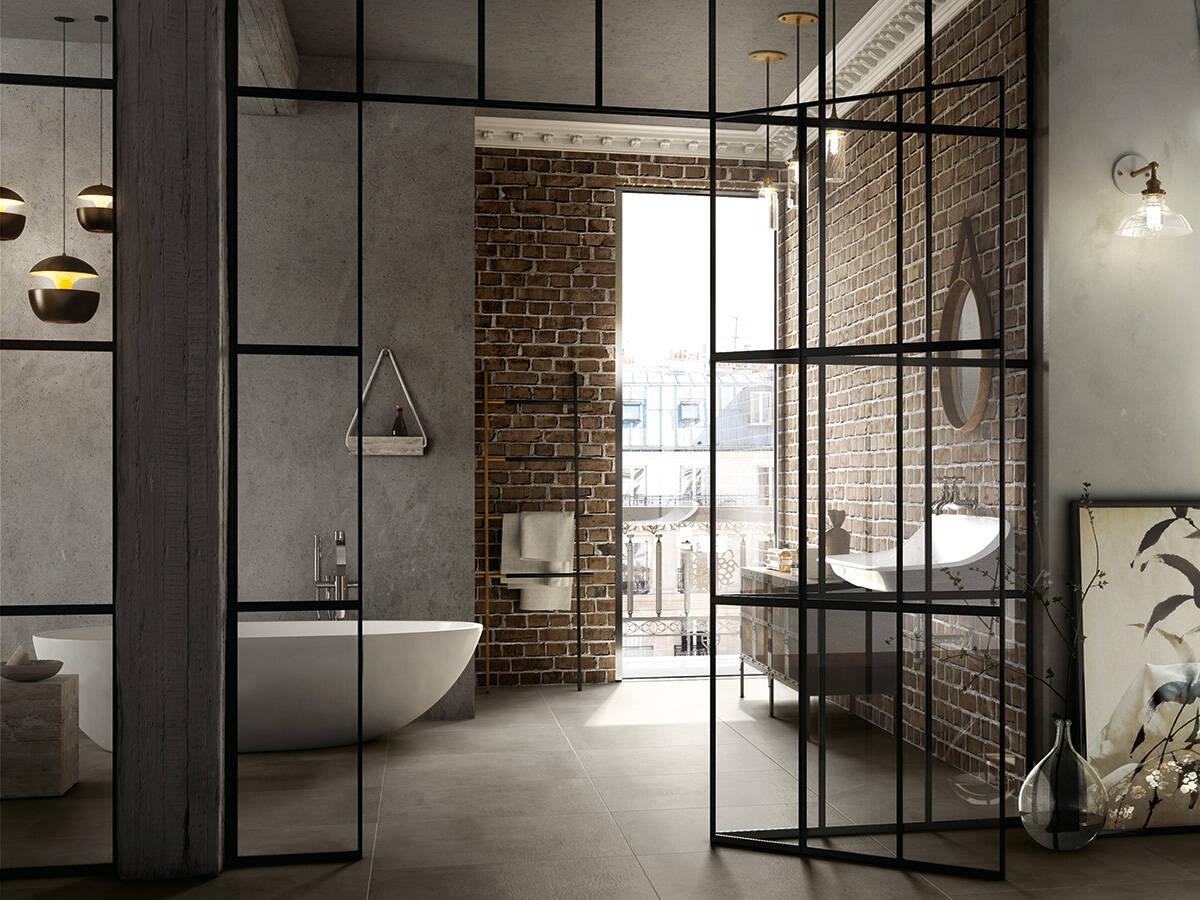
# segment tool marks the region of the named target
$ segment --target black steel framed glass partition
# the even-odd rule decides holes
[[[909,584],[901,542],[909,527],[935,515],[934,379],[945,369],[973,370],[995,383],[996,406],[981,453],[1000,473],[980,505],[997,511],[1000,560],[1024,527],[1008,495],[1015,422],[1023,418],[1027,454],[1029,411],[1027,341],[1007,342],[1014,305],[1004,282],[1014,217],[1005,163],[1029,141],[1028,121],[1012,123],[1006,76],[939,78],[935,64],[934,3],[925,0],[921,85],[839,98],[843,108],[874,102],[875,110],[842,119],[829,101],[827,68],[818,65],[817,101],[727,113],[718,104],[718,70],[744,64],[743,47],[718,47],[719,2],[707,6],[707,102],[701,110],[625,105],[605,101],[605,3],[592,0],[594,82],[592,95],[562,103],[489,92],[489,61],[513,55],[488,44],[512,33],[484,0],[474,2],[476,70],[474,92],[391,93],[368,88],[366,3],[344,4],[354,37],[342,48],[346,66],[315,73],[302,88],[239,84],[239,3],[226,3],[228,277],[230,396],[226,748],[226,860],[231,864],[353,860],[362,857],[364,759],[362,725],[364,573],[362,446],[334,476],[358,565],[359,595],[339,601],[268,598],[264,581],[238,564],[257,551],[253,512],[269,479],[243,452],[298,365],[321,367],[346,413],[363,412],[364,109],[380,104],[704,121],[709,129],[710,303],[716,303],[716,198],[722,190],[719,130],[729,125],[771,125],[805,134],[831,129],[872,136],[885,150],[878,171],[924,198],[940,176],[941,140],[967,141],[983,172],[998,173],[977,232],[1006,260],[987,274],[998,290],[1000,337],[959,340],[935,338],[934,224],[945,211],[897,189],[894,230],[877,223],[892,282],[873,314],[892,320],[892,337],[857,342],[837,331],[838,299],[831,294],[829,241],[833,218],[854,212],[828,190],[824,141],[816,141],[813,178],[802,180],[803,223],[793,223],[799,303],[793,339],[753,352],[712,353],[710,410],[724,372],[741,365],[770,369],[775,377],[781,456],[790,460],[774,487],[779,537],[791,536],[798,572],[789,591],[765,580],[720,593],[710,584],[710,624],[721,607],[736,617],[769,671],[767,707],[748,703],[726,716],[737,682],[712,680],[712,840],[719,845],[992,877],[1002,876],[1006,783],[1017,763],[1009,740],[1012,675],[1020,676],[1013,615],[1025,595],[1005,581],[983,588],[939,583],[931,530],[919,541],[920,571]],[[314,831],[296,848],[251,841],[264,818],[286,816],[300,800],[318,818],[328,797],[304,796],[272,805],[268,790],[241,790],[271,773],[272,759],[239,755],[239,627],[255,618],[342,612],[358,620],[347,625],[358,743],[335,760],[311,760],[306,774],[320,779],[335,764],[342,777],[337,841]],[[319,335],[288,330],[286,309],[252,319],[246,301],[258,289],[266,260],[283,272],[310,247],[298,207],[272,224],[273,245],[240,225],[239,212],[260,201],[266,167],[243,152],[253,131],[239,114],[239,100],[319,105],[341,156],[314,171],[344,186],[335,230],[349,289]],[[823,531],[829,509],[851,503],[867,504],[873,537],[892,547],[897,582],[882,590],[849,590],[832,582],[822,549],[809,561],[806,536]],[[966,692],[993,726],[944,738],[934,691],[948,662],[938,627],[958,633],[987,685]],[[840,397],[869,390],[872,431],[848,435],[878,456],[865,498],[851,496],[844,469],[828,463],[828,445],[848,423]],[[720,742],[751,735],[783,763],[767,785],[780,799],[749,809],[727,803],[747,787]],[[50,340],[5,332],[0,347],[6,356],[31,353],[112,354],[111,334],[92,340]],[[5,72],[1,83],[31,89],[112,89],[113,80]],[[11,603],[6,595],[3,616],[72,615],[114,616],[113,602],[37,605]],[[955,753],[983,763],[963,781],[942,767]],[[788,699],[773,697],[775,682],[796,685],[795,725],[785,725]],[[721,491],[720,439],[710,447],[710,491]],[[883,783],[885,799],[856,797],[854,786]],[[925,240],[910,247],[902,238],[915,215]],[[843,653],[838,642],[848,635],[861,642],[861,653]],[[713,502],[712,560],[722,522]],[[819,0],[818,19],[832,19],[835,3]],[[255,372],[275,388],[263,392],[250,384]],[[819,58],[827,56],[829,35],[820,29]],[[301,192],[304,172],[284,169]],[[299,432],[280,436],[282,445],[304,441]],[[297,132],[293,145],[312,144],[313,136]],[[984,844],[955,843],[982,834]],[[723,346],[714,329],[709,349]],[[818,700],[810,722],[808,696]],[[964,803],[977,815],[955,812]]]
[[[56,712],[76,725],[75,733],[32,734],[5,715],[5,742],[19,735],[31,752],[5,754],[6,784],[20,782],[27,788],[5,798],[0,813],[0,879],[113,872],[115,820],[112,749],[117,722],[111,700],[115,671],[111,639],[117,558],[115,484],[117,453],[113,407],[114,336],[112,234],[85,234],[68,209],[77,189],[97,179],[97,165],[111,173],[111,99],[116,76],[107,15],[101,42],[99,19],[55,20],[53,8],[37,8],[0,22],[0,105],[1,181],[24,199],[25,228],[1,242],[0,333],[0,451],[5,469],[0,501],[4,564],[0,592],[0,625],[5,659],[18,643],[32,656],[51,658],[51,649],[86,640],[102,649],[87,672],[80,671],[80,654],[67,660],[59,677],[76,678],[74,693],[65,690]],[[26,299],[26,289],[41,286],[29,267],[61,250],[82,257],[98,271],[99,309],[89,321],[67,327],[39,322]],[[30,780],[17,769],[50,770],[53,743],[61,742],[77,763],[76,781],[65,775],[60,794],[27,791]],[[48,134],[57,139],[62,127],[62,184],[55,150],[38,141]],[[5,706],[29,686],[6,682]],[[95,11],[111,15],[111,4],[103,3]]]
[[[773,347],[712,354],[712,392],[744,366],[770,366],[779,372],[777,428],[784,466],[777,484],[776,543],[796,560],[791,566],[762,559],[743,569],[740,588],[719,592],[713,569],[711,619],[740,612],[744,660],[767,676],[767,684],[735,689],[710,668],[710,828],[717,845],[983,878],[1004,878],[1004,831],[1013,823],[1023,744],[1012,728],[1025,717],[1027,629],[1023,628],[1031,564],[1024,503],[1031,475],[1014,464],[1028,458],[1029,367],[1025,323],[1027,286],[1009,281],[1024,261],[1029,129],[1012,118],[1012,86],[1001,73],[958,79],[937,73],[933,4],[926,1],[918,83],[832,99],[827,66],[818,65],[815,100],[716,116],[712,122],[750,122],[795,132],[800,153],[799,210],[782,240],[794,260],[777,303],[791,315]],[[833,130],[859,154],[862,176],[828,180],[827,134]],[[832,510],[854,518],[855,547],[830,550],[823,536]],[[944,408],[951,387],[980,392],[976,422],[958,422]],[[977,333],[963,337],[951,289],[979,296]],[[747,743],[776,762],[773,785],[738,765]],[[713,559],[721,535],[737,532],[714,499],[710,522]],[[722,492],[722,435],[715,436],[710,456],[714,498]],[[986,471],[960,497],[957,470]],[[779,792],[776,805],[744,799],[762,790]],[[830,34],[820,26],[818,59],[826,60]],[[816,19],[826,23],[836,3],[820,0]],[[721,189],[714,151],[711,198]],[[947,544],[973,531],[975,535],[952,552]],[[1028,116],[1028,81],[1018,94]],[[711,346],[723,346],[714,324]],[[778,700],[776,683],[791,689]]]

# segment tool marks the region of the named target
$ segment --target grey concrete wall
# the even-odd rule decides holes
[[[364,459],[364,596],[367,618],[473,620],[473,271],[473,116],[471,111],[375,103],[364,110],[364,379],[383,345],[395,352],[431,444],[425,457]],[[356,109],[346,105],[303,104],[297,118],[240,116],[239,337],[240,341],[352,344],[356,341]],[[354,458],[343,444],[356,401],[353,359],[242,358],[239,382],[239,593],[243,600],[310,599],[312,532],[322,532],[330,563],[332,530],[346,530],[352,577],[358,577]],[[396,65],[372,73],[369,89],[426,92],[458,90],[473,77],[470,70]],[[367,400],[365,434],[387,434],[401,395],[386,361]],[[473,714],[473,680],[468,672],[430,715],[459,717]],[[304,60],[309,78],[342,80],[343,73],[330,61]]]
[[[1181,497],[1200,493],[1200,233],[1178,239],[1140,240],[1117,237],[1112,232],[1137,201],[1116,191],[1109,176],[1115,159],[1131,151],[1159,161],[1169,204],[1200,228],[1200,39],[1194,0],[1161,0],[1146,5],[1112,0],[1055,0],[1048,8],[1048,152],[1040,178],[1046,178],[1044,336],[1045,398],[1042,436],[1042,528],[1048,563],[1060,591],[1068,581],[1073,549],[1067,531],[1067,507],[1088,480],[1096,497]]]
[[[366,616],[370,618],[473,620],[473,231],[474,171],[472,111],[378,103],[365,109],[364,224],[364,337],[368,369],[384,344],[395,352],[431,441],[426,457],[364,459]],[[105,355],[3,353],[0,359],[0,588],[5,602],[104,602],[111,598],[111,360]],[[356,109],[351,105],[302,104],[299,117],[239,116],[239,339],[243,342],[353,344],[356,340]],[[329,554],[333,529],[347,531],[352,575],[358,577],[354,459],[342,442],[357,400],[354,360],[243,356],[239,381],[239,591],[242,600],[311,599],[311,533],[323,532]],[[29,265],[61,249],[57,201],[58,91],[4,87],[0,115],[3,139],[0,180],[26,196],[33,212],[21,240],[0,244],[0,332],[5,337],[108,339],[111,335],[111,238],[84,233],[72,219],[68,223],[68,250],[87,259],[100,271],[101,309],[91,324],[68,328],[43,325],[31,314],[26,297]],[[96,127],[95,93],[68,92],[68,185],[93,183]],[[471,89],[473,72],[462,68],[394,65],[371,72],[372,88],[445,93]],[[389,369],[367,401],[366,433],[387,433],[399,393]],[[473,680],[467,672],[431,715],[457,717],[473,713]],[[75,622],[4,620],[0,646],[5,654],[35,631]],[[17,52],[34,62],[58,47],[45,42],[4,41],[5,64],[20,69]],[[306,79],[346,86],[346,67],[335,61],[305,59]]]
[[[0,352],[0,598],[5,603],[94,603],[111,601],[112,468],[111,357],[104,353],[40,353]],[[27,202],[25,231],[16,241],[0,243],[0,337],[9,338],[104,340],[111,338],[112,238],[84,232],[75,219],[74,203],[64,204],[61,183],[62,93],[59,89],[0,86],[0,183],[19,192]],[[38,320],[28,304],[27,289],[50,283],[27,274],[32,264],[63,251],[62,215],[67,214],[66,251],[89,262],[101,276],[83,285],[101,294],[100,308],[90,323],[73,326],[51,326]],[[98,134],[101,102],[96,91],[66,91],[67,132],[66,187],[71,200],[79,189],[100,180]],[[5,70],[59,74],[60,46],[57,42],[4,39],[0,44]],[[66,623],[51,618],[7,618],[0,622],[0,655],[6,658],[22,642],[31,650],[30,634]],[[68,74],[96,75],[95,44],[67,43]],[[111,135],[111,106],[104,98],[105,130]],[[112,181],[111,157],[106,147],[104,165],[108,182]],[[71,620],[69,624],[97,624],[104,619]]]

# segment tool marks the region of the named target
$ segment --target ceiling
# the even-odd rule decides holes
[[[98,39],[98,26],[94,21],[94,15],[112,16],[112,0],[0,0],[0,37],[60,40],[62,35],[62,25],[54,20],[54,16],[68,16],[77,20],[67,26],[68,40],[92,42]]]
[[[603,33],[604,99],[606,105],[703,110],[707,108],[707,0],[605,0]],[[526,101],[591,104],[594,100],[594,0],[486,0],[486,72],[488,97]],[[771,99],[778,103],[794,88],[796,28],[777,22],[780,13],[796,8],[790,0],[718,0],[717,37],[718,109],[737,110],[764,105],[764,65],[746,57],[752,49],[780,49],[790,54],[788,60],[771,66]],[[365,0],[364,32],[367,58],[403,60],[476,67],[477,0]],[[354,0],[282,0],[300,56],[353,57],[355,41]],[[94,14],[111,14],[111,0],[0,0],[0,36],[58,40],[61,30],[53,15],[72,15],[79,21],[68,29],[69,40],[95,41]],[[838,38],[842,37],[875,2],[870,0],[829,0],[830,10],[835,6]],[[817,50],[817,27],[803,27],[800,57],[804,74],[812,69]],[[817,9],[816,0],[801,0],[799,7]]]
[[[605,0],[603,29],[604,99],[606,105],[701,110],[707,109],[708,0]],[[594,102],[594,0],[487,0],[485,34],[487,92],[489,97],[515,100],[589,104]],[[764,64],[750,60],[746,54],[755,49],[778,49],[789,53],[789,60],[771,66],[771,97],[778,103],[796,83],[794,59],[796,28],[777,22],[778,14],[796,8],[789,0],[718,0],[718,109],[727,110],[753,108],[764,104]],[[477,3],[473,0],[366,0],[364,22],[367,58],[408,60],[476,67]],[[353,4],[345,0],[283,0],[300,56],[353,56],[354,43]],[[837,33],[842,37],[873,4],[874,0],[837,0]],[[804,73],[812,69],[817,53],[817,27],[802,28],[801,58]]]

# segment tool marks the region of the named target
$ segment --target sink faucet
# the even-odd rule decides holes
[[[332,580],[322,580],[322,548],[320,534],[314,533],[313,554],[314,565],[313,574],[317,601],[333,602],[343,607],[347,603],[349,590],[359,588],[358,582],[348,580],[345,535],[344,531],[338,530],[334,532],[335,558],[335,571]],[[323,612],[327,613],[327,618],[340,620],[346,618],[346,610],[342,608],[328,611],[317,610],[317,619],[323,618]]]

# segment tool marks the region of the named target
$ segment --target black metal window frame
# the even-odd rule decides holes
[[[817,370],[818,469],[817,520],[826,520],[826,370],[832,365],[895,367],[896,535],[903,535],[904,370],[924,370],[925,521],[932,514],[932,372],[947,364],[998,369],[999,521],[1006,522],[1006,375],[1017,369],[1032,374],[1028,358],[1008,358],[1005,343],[1005,250],[1006,154],[1011,142],[1024,141],[1027,150],[1026,193],[1028,197],[1032,170],[1030,130],[1008,128],[1004,76],[934,83],[932,0],[925,0],[922,87],[838,97],[840,104],[893,98],[895,121],[839,118],[827,92],[827,66],[818,66],[818,100],[715,117],[710,123],[710,307],[716,309],[716,122],[737,121],[817,130],[818,333],[816,346],[811,346],[803,303],[808,296],[806,219],[802,216],[797,225],[800,310],[798,347],[712,353],[711,388],[714,405],[721,363],[762,363],[797,366],[800,446],[805,446],[809,368]],[[798,828],[720,831],[717,819],[717,677],[715,657],[710,658],[710,832],[714,844],[784,854],[851,861],[892,868],[997,880],[1005,877],[1005,831],[1016,822],[1004,809],[1007,775],[1006,652],[1009,600],[1029,600],[1027,590],[933,591],[932,533],[925,532],[924,591],[908,590],[901,577],[894,592],[828,592],[825,574],[825,547],[819,542],[817,591],[807,590],[807,557],[798,553],[798,579],[795,594],[718,594],[715,569],[710,571],[710,623],[715,622],[719,606],[755,606],[796,610],[802,659],[808,645],[808,612],[816,613],[818,668],[818,828],[808,825],[808,718],[801,710],[798,732]],[[924,627],[925,774],[924,821],[907,822],[903,809],[903,656],[896,647],[896,692],[893,702],[896,769],[895,823],[864,826],[828,826],[826,822],[825,686],[826,614],[833,611],[895,612],[897,636],[903,633],[904,614],[943,614],[993,618],[999,621],[997,721],[999,811],[995,817],[952,821],[935,821],[932,811],[932,628]],[[826,148],[820,136],[830,126],[895,136],[896,176],[896,342],[828,346],[826,330],[827,269]],[[997,211],[1000,337],[974,341],[933,341],[932,236],[933,137],[937,135],[994,138],[998,144]],[[924,135],[925,341],[903,340],[903,139],[908,134]],[[996,868],[965,866],[904,857],[904,833],[990,828],[996,829]],[[940,90],[995,85],[999,110],[995,127],[935,124],[932,99]],[[895,856],[809,846],[808,839],[881,833],[895,839]],[[1029,72],[1035,0],[1025,5],[1026,111],[1032,116],[1032,79]],[[801,537],[807,532],[808,478],[801,477],[796,526]],[[924,122],[903,121],[903,99],[915,94],[923,100]],[[982,349],[997,355],[989,359],[946,359],[951,352]],[[715,38],[710,29],[710,105],[715,106]],[[716,503],[710,510],[710,552],[716,555]],[[807,664],[798,665],[800,698],[808,697]],[[713,487],[718,483],[718,446],[709,447]],[[827,32],[823,26],[818,33],[818,60],[827,59]],[[800,179],[800,210],[809,209],[806,178]],[[1025,586],[1032,583],[1032,552],[1026,552]],[[825,23],[829,0],[819,0],[818,20]],[[710,346],[718,347],[715,314],[710,324]],[[1026,467],[1026,498],[1032,496],[1032,468]],[[1001,526],[999,558],[1005,559],[1006,536]],[[1026,442],[1032,445],[1031,412],[1027,412]],[[897,570],[902,571],[900,541],[896,540]],[[1032,697],[1031,680],[1025,675],[1026,697]],[[1032,387],[1026,379],[1026,392],[1032,406]],[[1034,240],[1030,224],[1026,240]]]
[[[624,185],[616,189],[617,279],[616,297],[617,331],[616,357],[618,361],[615,386],[617,399],[623,404],[624,391],[621,317],[624,306],[622,280],[623,264],[621,250],[624,196],[630,194],[674,195],[707,197],[709,193],[706,189]],[[632,615],[626,616],[626,608],[631,599],[625,594],[627,576],[623,533],[624,521],[623,508],[625,495],[623,488],[618,495],[615,522],[615,647],[617,680],[623,680],[624,668],[624,629],[627,618],[634,619]],[[626,449],[626,428],[648,430],[649,396],[630,402],[641,402],[644,420],[636,425],[623,425],[617,436],[615,466],[618,479],[623,479],[623,462]],[[716,187],[716,196],[720,198],[754,199],[758,193],[744,189]],[[665,448],[661,435],[663,429],[660,412],[659,423],[660,440],[656,443],[644,443],[640,446],[629,445],[630,452],[661,450]],[[778,242],[772,247],[775,255],[773,298],[778,303],[779,274]],[[772,446],[772,459],[777,460],[778,446]],[[778,316],[772,318],[772,331],[778,327]],[[715,12],[710,20],[710,27],[715,29]],[[663,407],[660,386],[659,408]],[[773,443],[777,444],[776,435],[772,436]],[[664,676],[684,678],[692,676]],[[710,405],[715,399],[710,397]]]
[[[363,371],[362,206],[363,106],[367,103],[391,103],[480,109],[602,114],[616,116],[703,120],[709,127],[709,174],[710,232],[709,247],[710,307],[716,303],[716,199],[719,193],[717,182],[717,129],[721,122],[777,123],[822,129],[834,125],[856,130],[896,132],[898,139],[905,133],[923,133],[929,148],[933,134],[968,135],[999,138],[1003,151],[1007,141],[1025,141],[1027,148],[1027,186],[1032,179],[1033,163],[1029,128],[1007,128],[1002,115],[998,129],[933,124],[931,113],[933,90],[984,83],[987,79],[933,85],[932,73],[932,0],[925,0],[925,86],[914,90],[925,95],[926,123],[886,123],[838,118],[827,113],[826,99],[794,106],[794,116],[781,117],[777,114],[788,107],[769,108],[732,113],[717,112],[717,0],[708,0],[708,102],[705,110],[693,110],[611,105],[605,104],[603,90],[603,45],[604,11],[603,0],[594,0],[595,54],[595,95],[592,104],[541,102],[496,99],[488,96],[486,76],[486,0],[477,0],[477,84],[475,97],[433,96],[366,91],[364,83],[364,0],[355,0],[355,86],[353,90],[316,90],[242,86],[238,84],[238,0],[227,0],[225,7],[225,68],[227,91],[226,123],[227,183],[227,285],[230,347],[229,368],[230,423],[229,438],[228,596],[226,654],[226,864],[231,866],[311,862],[336,862],[360,859],[363,853],[362,830],[362,612],[365,608],[364,589],[360,589],[358,601],[339,605],[317,601],[296,603],[244,602],[237,600],[237,379],[239,357],[243,355],[338,357],[355,357],[360,389]],[[354,345],[243,344],[237,341],[237,127],[238,123],[237,102],[239,97],[356,104],[358,117],[357,150],[358,213],[357,218],[358,244],[357,277],[358,339]],[[239,612],[307,612],[335,609],[358,613],[358,770],[359,792],[358,841],[356,850],[266,855],[240,855],[237,850],[237,627]],[[1004,373],[1011,369],[1024,369],[1032,373],[1027,360],[1006,360],[1002,339],[995,348],[990,342],[912,342],[869,346],[825,347],[823,327],[819,347],[765,352],[717,353],[715,318],[710,320],[710,408],[715,408],[717,365],[722,362],[744,361],[749,362],[800,364],[803,373],[812,360],[824,372],[825,366],[840,362],[869,363],[895,366],[899,375],[905,366],[933,367],[933,353],[948,350],[975,349],[996,349],[1000,355],[997,365],[1001,373],[1001,398],[1003,394]],[[1003,839],[1000,843],[999,871],[971,870],[895,858],[870,857],[848,852],[782,845],[771,840],[718,832],[716,821],[716,788],[715,743],[716,729],[715,656],[710,656],[710,748],[713,763],[710,767],[710,832],[713,843],[778,852],[788,852],[930,871],[944,871],[988,877],[1004,877]],[[62,77],[0,72],[0,84],[40,87],[61,87],[112,91],[118,74],[118,62],[114,56],[112,78]],[[0,339],[0,351],[83,352],[115,353],[113,341],[73,341]],[[114,602],[100,604],[0,605],[0,613],[7,616],[58,615],[116,615]],[[776,605],[796,607],[799,603],[818,604],[822,608],[856,609],[854,602],[840,602],[821,591],[818,595],[805,597],[724,596],[721,604],[730,601],[756,605]],[[925,602],[906,601],[902,590],[898,596],[874,595],[870,607],[877,610],[879,601],[894,600],[898,617],[904,612],[935,612],[943,608],[961,611],[961,604],[943,604],[929,592],[921,592]],[[115,871],[114,863],[94,865],[73,865],[3,870],[4,878],[40,874],[60,875]],[[360,431],[357,470],[359,584],[365,584],[362,545],[362,453]],[[1031,56],[1031,25],[1038,0],[1026,0],[1026,62]],[[714,622],[718,601],[714,569],[710,573],[710,626]],[[823,251],[820,259],[822,323],[824,319],[825,258]],[[886,96],[897,91],[838,98],[843,103]],[[715,484],[717,447],[710,441],[710,471]],[[826,68],[819,66],[819,97],[826,97]],[[825,160],[823,149],[819,156],[819,182],[825,188]],[[826,35],[823,27],[819,35],[819,59],[826,57]],[[1032,114],[1032,79],[1027,76],[1026,108]],[[114,483],[119,450],[114,423],[113,457]],[[1027,443],[1033,445],[1032,412],[1027,412]],[[806,724],[801,716],[800,745],[803,754],[806,741]],[[801,767],[801,810],[805,809],[804,798],[806,771]],[[114,588],[116,579],[116,507],[114,502]],[[819,0],[819,14],[823,22],[829,0]],[[821,189],[820,216],[823,225],[825,216],[825,192]],[[120,691],[116,678],[116,653],[114,647],[114,699]],[[1003,591],[1004,599],[1013,596],[1028,599],[1023,592]],[[1003,598],[998,598],[995,611],[1004,619]],[[932,167],[931,154],[925,153],[926,178]],[[823,464],[819,505],[824,512]],[[1033,243],[1033,222],[1028,222],[1027,241]],[[926,430],[930,427],[930,401],[927,395]],[[1028,629],[1028,646],[1032,646],[1035,631]],[[1001,480],[1001,514],[1003,518],[1004,490]],[[971,615],[978,615],[983,608],[971,606]],[[361,391],[356,389],[361,420]],[[998,824],[1002,832],[1006,823],[1002,815]],[[800,378],[801,390],[805,390],[806,379]],[[898,822],[898,831],[903,832],[904,822]],[[114,768],[114,799],[116,794],[116,774]],[[117,726],[114,701],[114,734]],[[955,599],[966,599],[962,593],[957,593]],[[1028,390],[1031,407],[1034,393]],[[931,214],[928,202],[926,212],[927,220]],[[1002,202],[1000,226],[1004,223]],[[927,316],[933,314],[927,301]],[[115,309],[116,293],[114,284],[113,303]],[[113,121],[113,133],[120,124]],[[824,227],[819,238],[824,243]],[[802,554],[799,565],[806,565]],[[1005,156],[1001,152],[1001,170]],[[119,23],[114,21],[114,35]],[[927,255],[932,253],[927,241]],[[1000,474],[1003,480],[1003,457]],[[1030,714],[1031,724],[1037,718]],[[1003,434],[1000,444],[1003,452]]]
[[[116,519],[117,515],[116,490],[119,446],[114,412],[112,426],[112,545],[111,549],[112,571],[111,600],[106,603],[13,604],[0,601],[0,617],[64,616],[108,616],[115,621],[115,599],[118,560]],[[117,295],[114,271],[111,292],[111,328],[113,337],[108,340],[0,339],[0,352],[73,353],[107,353],[112,360],[113,380],[111,398],[113,411],[116,404],[116,361],[115,340]],[[112,861],[105,863],[68,863],[44,866],[14,866],[0,868],[0,880],[36,877],[54,877],[111,874],[116,872],[117,768],[113,765],[111,853]],[[0,85],[38,88],[43,87],[102,91],[112,96],[118,72],[118,60],[114,53],[111,59],[112,73],[110,77],[53,76],[13,72],[0,72]],[[119,685],[117,679],[117,653],[114,641],[112,671],[113,699],[112,716],[114,759],[120,722],[116,714]],[[117,120],[114,116],[110,136],[111,146],[115,153]],[[113,15],[113,42],[117,24]]]

